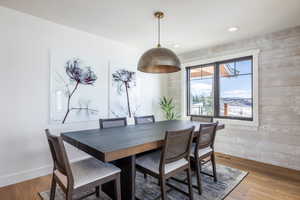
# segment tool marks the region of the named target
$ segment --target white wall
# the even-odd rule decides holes
[[[99,58],[104,60],[117,59],[119,63],[136,63],[141,52],[136,49],[125,46],[120,43],[60,25],[35,17],[6,8],[0,6],[0,89],[1,93],[0,102],[1,107],[0,124],[0,187],[6,185],[47,174],[51,169],[52,162],[50,156],[44,132],[45,128],[49,127],[57,133],[61,130],[70,130],[86,128],[98,128],[98,122],[79,123],[60,127],[49,125],[49,51],[52,49],[87,49],[98,54]],[[158,75],[142,75],[144,80],[142,84],[143,90],[141,95],[144,101],[143,108],[145,114],[154,113],[159,120],[160,114],[157,103],[159,98],[165,91],[163,86],[166,84],[163,77]],[[72,159],[77,159],[86,155],[68,145],[68,151]],[[107,91],[102,91],[97,94],[107,98]],[[107,85],[107,80],[102,82]],[[104,105],[103,110],[108,108]]]
[[[258,102],[259,110],[258,114],[259,122],[259,127],[250,127],[243,125],[238,125],[226,124],[225,130],[218,132],[216,139],[216,151],[227,154],[271,164],[293,169],[300,170],[300,70],[300,26],[247,39],[185,53],[179,56],[183,62],[189,62],[199,60],[211,59],[238,54],[255,49],[260,49],[258,61],[259,69],[258,73],[259,79],[258,84],[259,94]],[[182,105],[182,99],[186,97],[184,93],[181,89],[182,83],[181,78],[183,77],[178,73],[169,76],[168,85],[168,92],[169,96],[173,96],[179,107]]]

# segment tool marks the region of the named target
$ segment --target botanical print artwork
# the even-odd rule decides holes
[[[130,71],[123,69],[118,70],[112,74],[113,81],[117,84],[117,89],[119,94],[121,95],[125,88],[126,97],[127,105],[128,116],[131,117],[130,101],[129,96],[129,90],[130,88],[135,86],[136,83],[134,79],[135,73],[135,72]]]
[[[112,117],[123,117],[125,116],[130,118],[137,114],[138,111],[140,106],[138,100],[137,87],[136,72],[125,68],[118,68],[120,69],[113,68],[112,73],[111,81],[112,80],[110,95],[111,93],[111,106],[110,111],[112,115]]]
[[[85,110],[88,114],[92,114],[97,112],[97,110],[89,109],[88,104],[83,107],[84,106],[79,105],[79,107],[70,107],[71,98],[78,88],[79,85],[93,85],[97,79],[97,77],[93,71],[92,72],[91,67],[88,66],[83,69],[79,67],[80,61],[79,59],[73,59],[66,62],[66,73],[70,79],[70,83],[74,83],[75,85],[73,89],[71,91],[68,84],[66,86],[67,104],[67,108],[66,113],[63,119],[62,123],[65,123],[66,120],[70,112],[70,111],[75,110],[80,111],[78,112]]]
[[[93,69],[96,68],[85,61],[79,58],[72,58],[65,61],[63,65],[61,64],[52,66],[51,87],[51,106],[50,110],[51,114],[51,120],[62,123],[94,120],[98,119],[99,106],[97,104],[97,93],[95,84],[97,83],[98,77]]]

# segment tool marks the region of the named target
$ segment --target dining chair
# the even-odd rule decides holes
[[[197,135],[196,143],[192,143],[192,149],[190,155],[191,159],[195,165],[196,172],[197,178],[197,182],[198,186],[197,187],[199,194],[202,194],[201,173],[210,176],[214,178],[214,182],[217,182],[217,176],[215,159],[214,148],[214,144],[218,122],[214,123],[206,124],[201,124],[200,127],[199,132]],[[213,171],[213,175],[209,174],[206,173],[201,171],[201,166],[205,164],[210,161],[211,161]],[[206,159],[208,160],[203,160]]]
[[[144,124],[155,123],[155,119],[154,115],[149,115],[147,116],[136,116],[134,117],[135,125],[142,124]]]
[[[127,126],[127,118],[125,117],[121,117],[123,118],[111,118],[103,119],[99,119],[100,129],[112,128],[117,127],[122,127]]]
[[[155,119],[154,115],[149,115],[147,116],[136,116],[134,117],[135,125],[144,124],[148,124],[155,123]],[[136,156],[139,156],[137,157],[142,156],[146,154],[150,152],[145,152],[147,153],[143,153]],[[144,172],[144,176],[145,180],[147,178],[147,174],[145,173]],[[152,152],[157,150],[152,150],[154,151],[149,151]]]
[[[189,193],[188,193],[190,200],[193,200],[192,182],[191,178],[190,157],[191,147],[193,136],[194,126],[188,129],[173,131],[166,131],[163,147],[161,151],[156,151],[137,158],[136,161],[136,169],[142,173],[146,173],[158,179],[161,190],[161,196],[162,200],[167,200],[166,191],[166,185],[178,190],[180,190],[165,181],[182,171],[186,171],[188,180],[189,189]]]
[[[207,122],[213,122],[213,117],[206,116],[202,116],[192,115],[190,117],[191,122],[192,121]]]
[[[84,192],[91,188],[95,188],[95,191],[85,195],[79,199],[81,199],[90,196],[94,194],[98,197],[100,196],[101,185],[108,182],[113,181],[114,183],[114,199],[121,200],[120,178],[120,174],[121,170],[115,166],[111,164],[102,162],[94,158],[90,158],[75,162],[71,163],[69,162],[62,138],[58,136],[51,135],[48,129],[45,130],[50,149],[54,164],[52,175],[52,180],[50,194],[50,200],[54,200],[55,198],[56,186],[59,185],[62,190],[66,195],[66,200],[72,200],[75,193]]]

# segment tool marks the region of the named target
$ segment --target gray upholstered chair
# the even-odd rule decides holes
[[[215,160],[214,148],[214,144],[218,122],[215,123],[203,124],[200,125],[199,135],[198,133],[196,141],[197,142],[192,144],[192,149],[190,154],[191,160],[195,161],[195,166],[197,178],[197,183],[198,185],[197,188],[200,195],[202,192],[201,178],[201,174],[200,173],[213,177],[215,182],[217,181],[216,165]],[[210,161],[212,162],[213,175],[205,173],[201,171],[201,166]],[[206,159],[208,160],[203,160]]]
[[[166,133],[163,147],[161,151],[155,151],[137,158],[136,161],[136,169],[142,173],[146,173],[154,177],[159,179],[161,190],[161,194],[162,200],[167,200],[166,191],[166,185],[171,186],[170,184],[166,183],[167,180],[175,175],[180,172],[185,171],[187,172],[188,183],[189,187],[189,192],[188,194],[191,200],[193,199],[192,183],[191,178],[190,157],[191,147],[193,136],[194,127],[184,130],[172,131],[167,131]],[[178,189],[177,187],[173,189]]]
[[[144,124],[155,123],[155,119],[154,115],[149,115],[147,116],[140,116],[136,117],[136,116],[134,117],[135,125],[142,124]]]
[[[191,121],[207,122],[211,122],[209,123],[213,122],[213,117],[205,116],[201,116],[191,115],[190,118]]]
[[[122,127],[127,126],[127,118],[125,117],[121,117],[123,118],[117,118],[103,119],[99,119],[100,129],[112,128],[117,127]]]
[[[135,125],[144,124],[150,124],[155,123],[155,119],[154,115],[149,115],[147,116],[136,116],[134,117]],[[136,156],[139,156],[137,157],[142,156],[148,153],[148,152],[144,153],[143,153],[139,155]],[[145,173],[144,172],[144,176],[145,180],[147,178],[147,174]],[[152,152],[154,151],[149,151]]]
[[[50,200],[55,200],[55,193],[57,184],[61,187],[62,191],[66,194],[66,200],[72,200],[74,193],[87,190],[91,188],[95,188],[95,192],[90,192],[92,193],[86,195],[82,198],[95,194],[99,198],[101,185],[110,181],[114,181],[115,187],[115,199],[121,200],[120,178],[120,174],[121,170],[115,166],[111,164],[102,162],[94,158],[90,158],[73,163],[69,163],[69,162],[62,139],[61,137],[57,136],[51,135],[48,129],[45,129],[54,164],[52,176],[52,180],[50,196]]]

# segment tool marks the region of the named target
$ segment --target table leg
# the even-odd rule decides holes
[[[121,184],[122,200],[135,200],[135,156],[132,156],[124,158],[115,161],[112,163],[121,169]],[[114,195],[113,184],[111,181],[110,183],[104,184],[102,188],[103,191],[109,196],[113,199]]]

